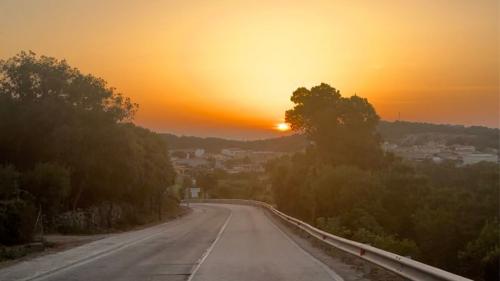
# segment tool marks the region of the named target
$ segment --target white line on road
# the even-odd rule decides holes
[[[322,267],[330,276],[333,280],[338,281],[344,281],[344,279],[332,270],[325,264],[308,252],[301,247],[282,230],[275,224],[273,220],[266,216],[274,227],[291,243],[303,253],[310,258],[316,263]],[[261,211],[265,212],[267,211],[263,210]]]
[[[196,274],[203,263],[209,255],[213,249],[214,247],[221,237],[229,222],[233,214],[231,210],[230,214],[221,228],[214,241],[201,257],[199,261],[194,267],[192,270],[190,275],[187,281],[192,281],[195,275]]]
[[[154,233],[148,236],[144,237],[138,239],[125,244],[119,245],[108,250],[82,259],[61,267],[56,268],[47,272],[42,273],[38,275],[26,278],[20,281],[35,281],[44,280],[49,277],[57,273],[59,273],[91,262],[117,252],[124,249],[163,234],[164,230],[159,230],[159,232]]]

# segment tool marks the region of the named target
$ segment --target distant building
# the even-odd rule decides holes
[[[455,152],[457,152],[459,154],[469,154],[477,152],[474,146],[460,145],[455,145],[454,148]]]
[[[436,155],[432,157],[432,161],[435,163],[441,163],[443,162],[443,158],[440,157]]]
[[[243,157],[248,155],[247,151],[241,149],[235,148],[226,148],[228,149],[223,149],[221,150],[221,154],[228,156],[235,157]]]
[[[396,150],[398,147],[398,145],[396,144],[390,143],[386,141],[383,144],[382,142],[382,147],[383,151],[387,152],[391,152]]]
[[[210,164],[209,163],[208,160],[201,158],[191,158],[187,159],[180,159],[175,161],[175,164],[182,166],[197,167]]]
[[[201,190],[199,187],[191,187],[190,190],[190,198],[195,199],[200,198],[200,194]]]
[[[473,153],[471,154],[466,154],[462,156],[462,161],[463,165],[467,165],[474,164],[484,161],[489,162],[493,162],[498,163],[498,155],[481,153]]]
[[[196,149],[194,153],[195,157],[200,158],[205,154],[205,150],[203,149]]]

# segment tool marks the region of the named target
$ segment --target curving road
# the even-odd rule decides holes
[[[251,206],[235,205],[226,205],[231,210],[232,215],[220,238],[194,275],[192,280],[201,281],[266,280],[335,280],[336,275],[327,267],[300,248],[267,217],[263,210]]]
[[[300,248],[272,222],[263,210],[251,206],[214,204],[192,204],[193,212],[183,218],[143,230],[120,234],[59,253],[45,256],[0,270],[0,280],[19,280],[82,281],[86,280],[103,281],[156,281],[179,280],[208,281],[263,280],[267,281],[280,280],[341,280],[334,272]]]

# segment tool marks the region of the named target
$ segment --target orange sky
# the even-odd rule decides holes
[[[249,139],[280,135],[273,127],[284,118],[284,111],[292,106],[289,98],[294,89],[300,86],[310,87],[324,81],[339,89],[346,97],[356,93],[367,98],[372,102],[383,119],[394,120],[400,111],[402,120],[465,124],[476,124],[499,127],[499,9],[497,0],[347,1],[259,1],[216,0],[150,1],[99,1],[95,0],[69,1],[39,1],[5,0],[0,2],[0,58],[7,58],[23,50],[32,50],[37,53],[67,59],[70,64],[101,77],[141,105],[135,122],[157,131],[185,134]]]

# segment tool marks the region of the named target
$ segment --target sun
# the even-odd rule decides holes
[[[276,129],[283,132],[291,130],[290,129],[290,128],[289,124],[283,122],[281,123],[276,124]]]

